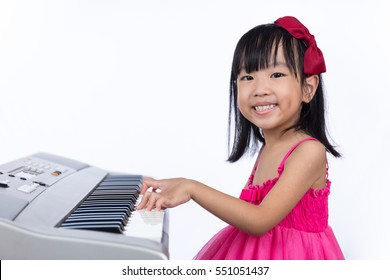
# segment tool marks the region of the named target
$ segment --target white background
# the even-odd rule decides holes
[[[329,157],[332,192],[330,199],[330,222],[347,259],[388,259],[390,250],[389,155],[389,61],[388,29],[390,22],[384,1],[268,1],[162,1],[34,0],[0,0],[0,162],[5,162],[41,151],[62,155],[108,170],[143,174],[160,178],[178,176],[194,178],[237,197],[249,175],[254,159],[248,157],[235,164],[227,163],[227,127],[230,66],[235,46],[242,34],[259,24],[272,22],[281,16],[292,15],[301,20],[315,36],[325,56],[328,71],[324,76],[327,94],[329,132],[343,154],[342,160]],[[170,211],[170,253],[172,259],[190,259],[225,224],[191,202]]]

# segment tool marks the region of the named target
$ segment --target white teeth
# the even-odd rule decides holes
[[[264,111],[269,110],[275,107],[277,105],[273,104],[268,105],[260,106],[255,106],[255,110],[258,111]]]

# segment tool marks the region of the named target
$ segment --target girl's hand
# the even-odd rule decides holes
[[[150,178],[144,178],[142,187],[140,193],[143,197],[141,203],[137,206],[137,210],[145,209],[150,211],[155,208],[158,210],[175,207],[188,201],[191,199],[190,191],[190,187],[194,181],[188,179],[180,178],[169,179],[161,180],[157,180]]]

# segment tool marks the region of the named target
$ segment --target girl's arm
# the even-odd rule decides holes
[[[137,208],[150,210],[154,208],[158,210],[177,206],[192,199],[204,208],[219,218],[243,231],[253,235],[260,235],[265,233],[271,229],[276,225],[289,213],[302,197],[315,182],[325,174],[326,162],[326,156],[324,148],[320,143],[313,141],[309,141],[299,146],[290,156],[285,165],[284,170],[278,181],[267,195],[259,206],[254,205],[219,191],[196,181],[182,178],[160,180],[156,180],[149,178],[145,178],[143,187],[141,193],[145,195]],[[150,186],[154,191],[152,192],[145,192]]]

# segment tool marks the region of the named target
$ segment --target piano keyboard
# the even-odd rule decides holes
[[[142,197],[139,193],[143,179],[141,175],[116,174],[76,161],[62,157],[44,153],[41,153],[0,165],[0,259],[164,259],[168,259],[168,211],[134,210]]]
[[[127,224],[129,218],[132,212],[134,212],[140,189],[142,185],[142,176],[120,175],[108,175],[94,190],[66,219],[60,226],[64,228],[81,229],[123,233]]]
[[[110,175],[105,178],[83,202],[61,223],[60,227],[64,228],[103,231],[123,234],[132,237],[145,238],[159,242],[161,241],[161,232],[163,232],[163,227],[164,211],[148,211],[144,210],[136,211],[135,208],[143,197],[139,193],[142,183],[142,176],[136,175]]]

